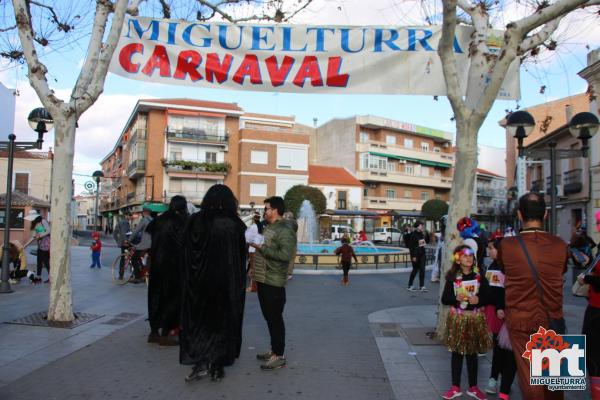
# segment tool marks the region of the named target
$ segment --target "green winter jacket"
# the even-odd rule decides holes
[[[277,287],[284,287],[287,282],[287,273],[289,264],[296,253],[297,238],[292,221],[280,220],[268,225],[263,232],[264,242],[261,248],[256,250],[254,261],[254,274],[253,279],[258,282]]]

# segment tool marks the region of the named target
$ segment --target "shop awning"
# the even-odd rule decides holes
[[[149,211],[161,213],[167,211],[169,206],[167,204],[161,203],[147,203],[147,202],[142,205],[142,209],[147,208],[151,210]]]
[[[369,152],[369,154],[376,156],[384,157],[401,160],[408,161],[415,163],[418,163],[422,165],[435,167],[442,168],[450,168],[452,164],[445,163],[419,159],[407,157],[388,154],[375,152]]]

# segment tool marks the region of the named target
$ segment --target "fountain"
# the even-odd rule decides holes
[[[318,234],[318,229],[316,215],[314,210],[310,201],[305,199],[302,203],[298,216],[297,220],[298,226],[298,230],[297,234],[298,238],[298,243],[302,243],[313,244],[317,242]]]

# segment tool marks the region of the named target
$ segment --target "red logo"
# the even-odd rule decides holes
[[[540,326],[537,332],[530,336],[530,340],[526,345],[526,350],[522,355],[522,357],[528,359],[531,364],[532,352],[533,349],[538,349],[541,351],[548,349],[555,349],[559,352],[566,349],[570,348],[570,344],[564,341],[562,336],[558,334],[553,330],[547,330]],[[547,370],[549,367],[549,358],[542,358],[542,370]],[[564,358],[560,361],[563,362]]]

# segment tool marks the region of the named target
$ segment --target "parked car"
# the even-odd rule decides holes
[[[350,238],[351,240],[354,235],[355,235],[355,231],[349,226],[343,225],[332,225],[331,228],[331,239],[337,240],[341,239],[344,234],[347,234]]]
[[[385,242],[389,244],[400,241],[401,236],[401,232],[398,228],[385,227],[381,227],[374,230],[373,239],[374,242]]]

